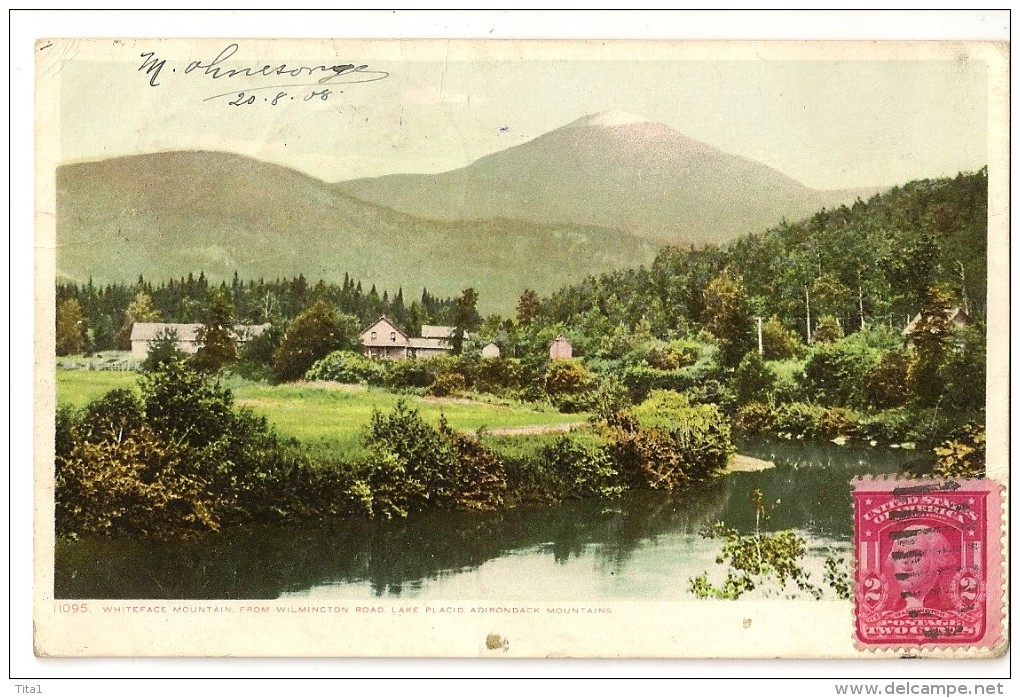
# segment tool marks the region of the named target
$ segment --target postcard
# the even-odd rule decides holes
[[[41,657],[276,656],[288,657],[973,658],[1002,656],[1007,649],[1008,363],[1008,47],[994,43],[124,39],[45,39],[36,44],[35,652]]]

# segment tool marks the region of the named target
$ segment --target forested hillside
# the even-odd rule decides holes
[[[847,333],[867,324],[881,324],[900,329],[920,310],[928,288],[940,284],[972,318],[984,318],[986,308],[987,169],[949,179],[915,181],[847,207],[825,210],[801,222],[782,224],[764,232],[745,236],[728,246],[699,249],[663,248],[650,266],[594,277],[564,288],[539,303],[539,321],[561,323],[586,334],[603,334],[621,326],[632,330],[641,322],[659,338],[680,337],[712,320],[708,305],[727,304],[737,311],[729,320],[739,324],[725,329],[749,349],[755,330],[755,317],[773,317],[807,341],[822,320],[836,323]]]

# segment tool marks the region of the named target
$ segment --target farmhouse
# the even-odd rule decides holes
[[[148,355],[150,343],[167,332],[172,332],[176,334],[176,347],[184,353],[193,354],[199,350],[197,334],[202,325],[198,323],[147,323],[137,322],[132,325],[131,340],[131,355],[136,358],[145,359]],[[269,324],[259,325],[237,325],[233,327],[234,338],[240,348],[249,340],[262,334]]]
[[[392,359],[427,358],[452,352],[452,340],[456,328],[448,326],[422,325],[420,337],[411,337],[383,315],[372,325],[363,332],[360,337],[364,355],[375,358]]]

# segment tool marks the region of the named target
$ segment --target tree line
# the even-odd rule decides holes
[[[236,273],[231,282],[212,283],[202,274],[155,283],[140,276],[136,283],[97,285],[93,283],[58,282],[56,289],[57,313],[57,354],[62,355],[130,348],[131,325],[135,322],[205,323],[215,293],[229,302],[232,323],[284,326],[318,301],[326,302],[339,313],[355,318],[361,327],[385,314],[413,335],[418,334],[422,324],[455,325],[459,298],[440,298],[423,289],[420,297],[407,301],[401,287],[393,294],[384,289],[381,294],[373,284],[366,292],[361,282],[346,274],[341,285],[320,281],[312,284],[302,275],[288,279],[242,281]]]
[[[746,235],[728,246],[697,249],[663,248],[650,266],[591,277],[557,291],[545,300],[523,295],[518,306],[518,322],[567,325],[583,335],[605,336],[642,327],[661,339],[681,338],[704,327],[720,340],[730,366],[756,345],[756,318],[772,319],[810,345],[817,335],[846,334],[877,323],[900,330],[921,310],[932,287],[939,287],[971,318],[983,320],[987,309],[987,167],[975,173],[962,173],[954,178],[915,181],[853,205],[823,211],[799,223],[784,222],[765,232]]]

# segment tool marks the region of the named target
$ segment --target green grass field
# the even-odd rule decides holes
[[[374,410],[389,411],[402,398],[428,422],[436,425],[444,414],[453,429],[465,431],[565,425],[584,421],[585,415],[560,413],[549,407],[544,409],[518,404],[492,404],[475,400],[429,398],[411,395],[399,395],[382,389],[305,383],[273,385],[231,379],[226,383],[232,390],[236,406],[245,407],[267,418],[282,436],[297,438],[311,455],[326,459],[356,455],[361,452],[361,438]],[[80,408],[114,388],[136,388],[138,374],[128,372],[104,371],[66,371],[57,369],[57,404]]]

